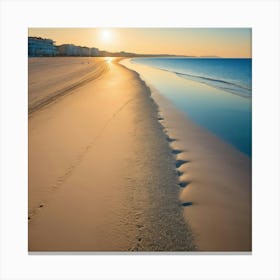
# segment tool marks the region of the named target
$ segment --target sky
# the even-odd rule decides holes
[[[34,36],[53,39],[56,45],[67,44],[73,44],[82,46],[93,47],[113,52],[124,51],[145,54],[168,54],[198,56],[213,56],[239,58],[251,58],[251,28],[30,28],[28,32],[29,36]]]

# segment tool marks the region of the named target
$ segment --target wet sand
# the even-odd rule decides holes
[[[132,72],[112,61],[92,58],[66,58],[67,66],[62,72],[58,70],[55,75],[47,75],[54,66],[57,70],[62,58],[43,58],[29,61],[29,85],[32,90],[29,101],[29,177],[29,211],[28,243],[29,251],[178,251],[195,250],[191,229],[183,218],[183,209],[180,202],[175,160],[157,116],[157,106],[151,98],[149,90],[136,73]],[[69,75],[66,70],[71,68],[72,63],[79,69],[83,68],[83,79],[79,75],[79,70]],[[90,64],[98,63],[99,70],[95,72],[96,68],[84,67],[86,62]],[[63,74],[71,78],[59,81],[54,78]],[[40,83],[35,87],[30,81]],[[46,66],[41,67],[42,60]]]
[[[165,117],[162,121],[170,138],[176,140],[171,142],[170,146],[176,154],[176,162],[179,179],[179,183],[181,188],[180,199],[184,206],[184,216],[187,222],[189,222],[195,236],[199,251],[241,251],[250,252],[252,249],[252,215],[251,211],[252,207],[251,195],[251,159],[214,135],[206,131],[193,123],[174,108],[165,100],[159,95],[155,94],[155,99],[161,103],[162,113]]]
[[[176,167],[181,189],[179,198],[184,206],[184,218],[191,226],[199,251],[243,251],[248,252],[252,250],[252,200],[251,159],[208,131],[192,122],[150,84],[148,84],[152,92],[152,97],[160,107],[161,122],[170,140],[170,146],[176,158]],[[160,70],[152,70],[148,67],[125,61],[121,62],[128,67],[141,73],[141,78],[149,77],[149,71],[157,71],[160,78]],[[202,92],[208,90],[208,86],[192,81],[184,80],[189,91],[195,90],[199,87]]]

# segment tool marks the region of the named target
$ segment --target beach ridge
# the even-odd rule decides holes
[[[109,69],[102,79],[95,80],[75,89],[74,94],[68,95],[42,110],[37,111],[29,120],[29,210],[37,209],[29,221],[29,251],[191,251],[195,250],[194,237],[189,226],[183,219],[182,207],[179,201],[179,189],[177,183],[177,174],[175,170],[175,161],[162,127],[159,122],[157,105],[150,96],[150,90],[137,74],[114,62],[108,62]],[[79,154],[83,155],[78,165],[74,166],[69,173],[68,167]],[[61,174],[69,174],[61,181]],[[65,125],[65,120],[74,125]],[[40,160],[40,165],[36,164]]]

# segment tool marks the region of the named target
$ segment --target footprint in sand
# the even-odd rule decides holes
[[[174,149],[172,150],[172,154],[176,155],[182,153],[183,151],[184,150]]]
[[[185,202],[181,204],[182,206],[187,207],[193,205],[193,202]]]
[[[165,139],[169,142],[173,142],[178,140],[177,139],[169,137],[168,137]]]
[[[183,188],[187,187],[190,183],[191,182],[180,182],[178,185],[182,188]]]
[[[179,177],[185,173],[181,172],[183,171],[177,170],[177,173],[178,177]]]
[[[175,162],[176,168],[178,168],[182,165],[189,162],[190,161],[182,160],[176,160],[176,164]]]

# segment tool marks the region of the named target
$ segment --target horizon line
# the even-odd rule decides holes
[[[65,43],[57,45],[55,45],[56,41],[51,38],[46,38],[38,36],[28,36],[28,38],[33,38],[45,40],[51,40],[54,44],[55,47],[57,47],[65,45],[71,45],[82,48],[86,48],[90,49],[94,48],[101,52],[105,52],[113,54],[122,53],[135,55],[140,56],[162,56],[160,57],[169,56],[178,57],[195,58],[199,58],[226,59],[252,59],[252,57],[226,57],[214,55],[190,55],[184,54],[186,55],[178,54],[158,53],[141,53],[122,51],[124,50],[116,51],[112,51],[102,50],[96,47],[90,47],[81,45],[77,45],[73,43]],[[70,55],[57,55],[60,56],[72,56]],[[96,57],[104,57],[103,55],[99,56],[98,54]]]

